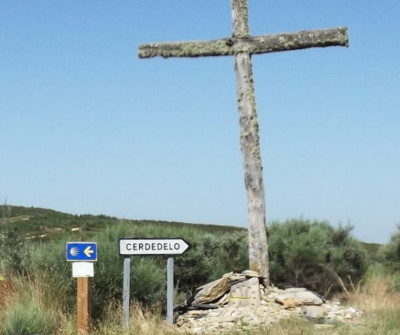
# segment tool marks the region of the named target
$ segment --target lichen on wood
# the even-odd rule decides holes
[[[259,54],[301,49],[318,47],[341,46],[348,46],[348,35],[346,26],[336,28],[276,34],[243,37],[239,38],[234,36],[216,40],[194,41],[153,43],[143,44],[139,46],[139,58],[150,58],[160,56],[164,58],[173,57],[194,57],[217,56],[235,55],[242,52],[247,52],[250,54]]]
[[[248,23],[248,7],[247,0],[232,0],[232,12],[233,26],[233,30],[232,37],[241,38],[245,38],[250,37],[250,31]]]
[[[267,242],[266,229],[265,197],[262,170],[262,165],[259,140],[259,126],[258,124],[255,99],[251,57],[248,53],[239,53],[235,58],[235,64],[239,115],[239,119],[241,131],[240,141],[243,160],[243,166],[245,174],[245,186],[247,191],[248,203],[248,227],[249,249],[249,261],[251,270],[257,271],[265,278],[265,282],[269,284],[268,246]]]

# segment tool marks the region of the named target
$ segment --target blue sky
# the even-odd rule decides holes
[[[36,1],[0,0],[0,136],[1,148],[0,171],[0,199],[10,204],[50,208],[76,214],[105,214],[123,218],[169,220],[227,225],[246,226],[247,206],[239,141],[239,130],[233,57],[138,60],[137,53],[139,44],[148,42],[215,39],[229,36],[232,30],[230,0],[62,1],[58,0]],[[257,108],[259,117],[268,222],[296,218],[326,220],[335,225],[354,224],[354,236],[368,242],[386,243],[399,222],[400,122],[400,40],[399,1],[297,0],[249,0],[251,33],[255,35],[342,26],[349,27],[350,48],[316,49],[253,56]]]

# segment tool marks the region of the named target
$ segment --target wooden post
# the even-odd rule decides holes
[[[260,54],[318,47],[341,46],[348,46],[347,28],[343,27],[336,28],[257,36],[251,36],[248,21],[248,5],[247,0],[231,0],[233,24],[233,32],[231,37],[216,40],[202,41],[153,43],[139,45],[139,58],[149,58],[159,56],[166,58],[171,57],[191,57],[222,56],[231,55],[235,57],[235,63],[239,117],[241,129],[240,139],[248,203],[248,221],[249,257],[250,269],[257,271],[265,278],[265,284],[269,285],[269,260],[266,227],[265,198],[259,140],[259,128],[257,118],[251,58],[252,54]]]
[[[77,280],[77,328],[78,334],[88,334],[90,329],[90,294],[89,277],[78,277]]]

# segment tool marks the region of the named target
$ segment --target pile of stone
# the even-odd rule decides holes
[[[295,315],[304,317],[319,324],[329,325],[336,321],[342,322],[354,320],[363,313],[351,307],[341,306],[339,301],[331,302],[316,294],[303,288],[291,288],[283,290],[273,287],[264,285],[264,278],[254,271],[247,270],[242,273],[227,273],[221,278],[196,289],[193,295],[186,301],[185,305],[175,309],[178,314],[176,325],[188,331],[196,333],[216,333],[225,332],[231,329],[245,329],[264,326]]]

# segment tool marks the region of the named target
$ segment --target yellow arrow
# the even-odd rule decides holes
[[[91,250],[91,246],[89,246],[85,248],[84,253],[86,256],[90,258],[91,256],[91,254],[95,253],[93,252],[95,251]]]

